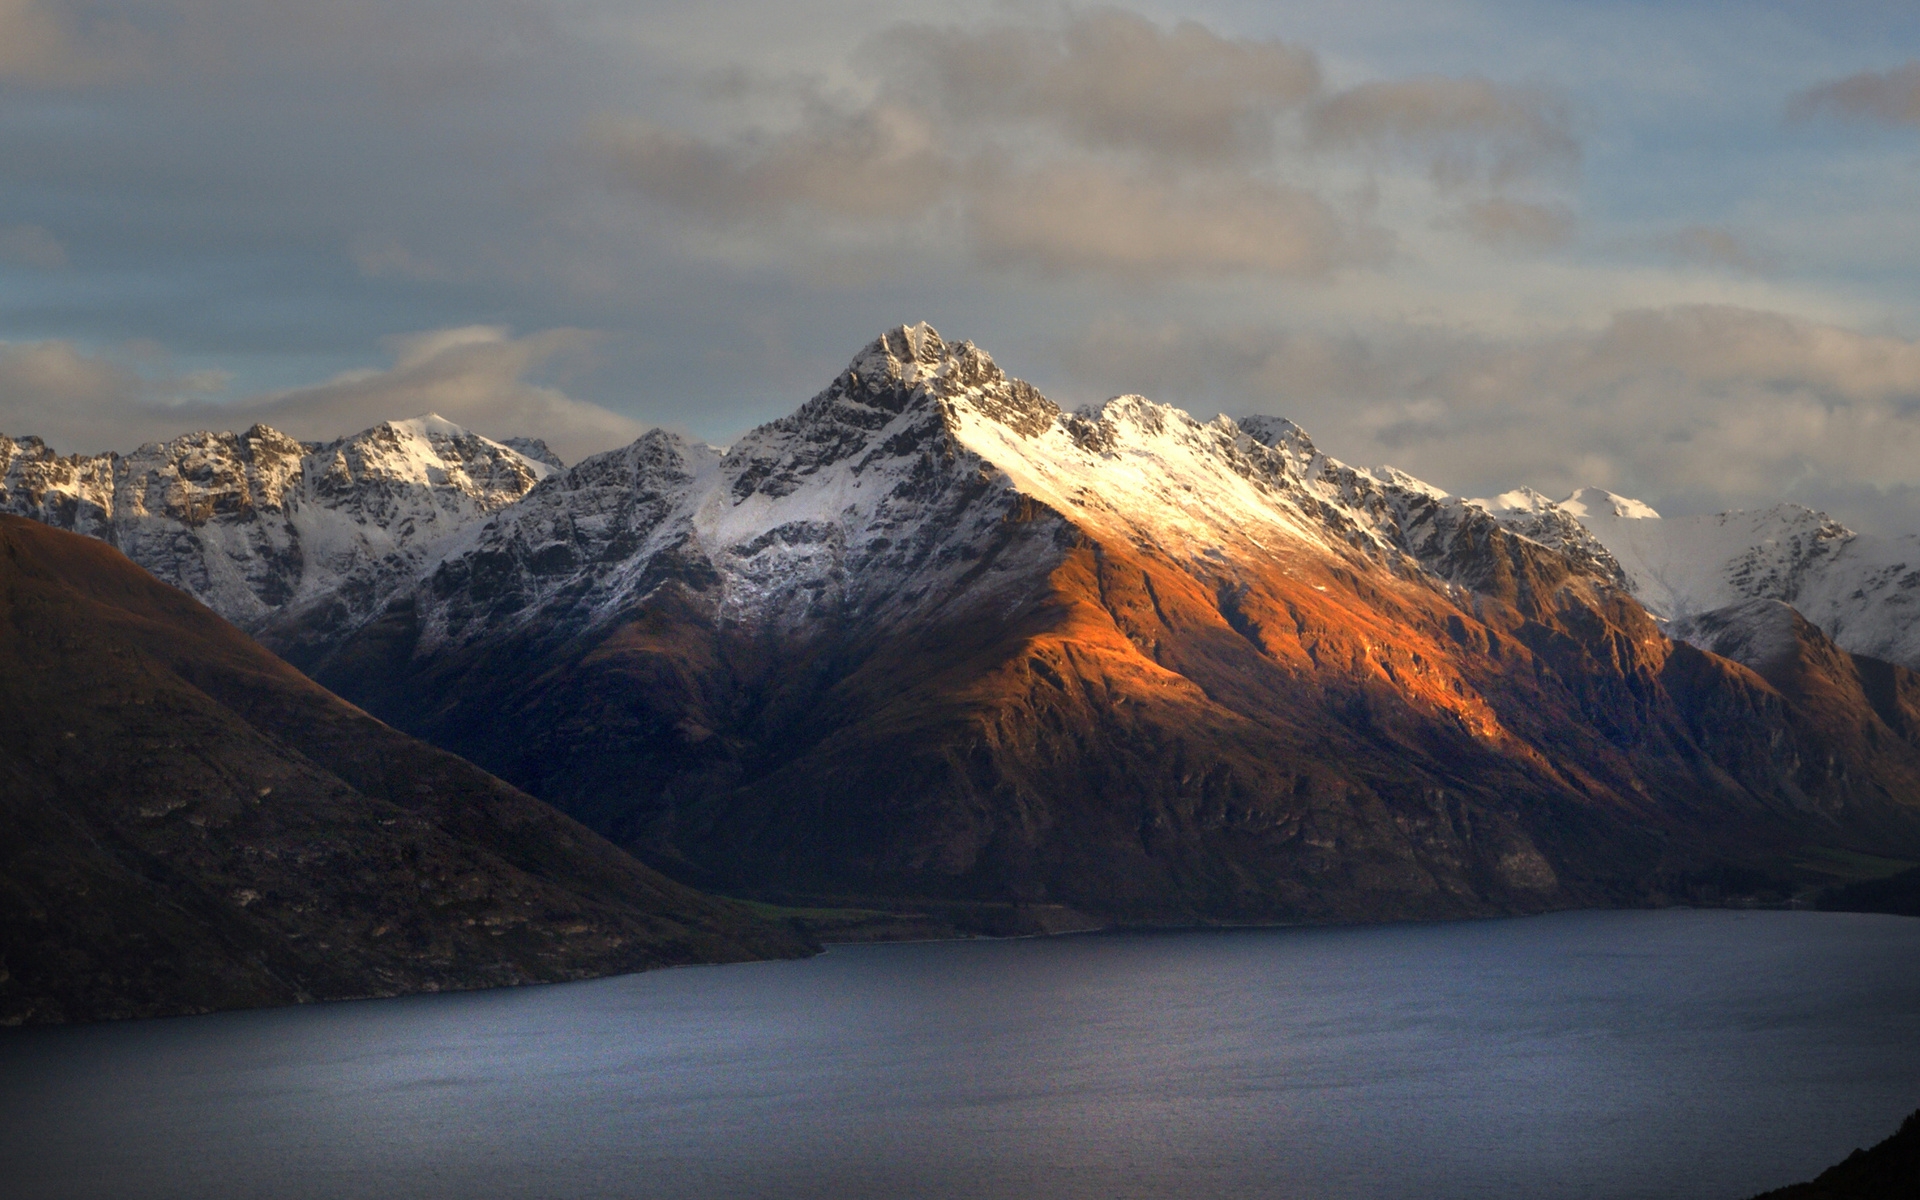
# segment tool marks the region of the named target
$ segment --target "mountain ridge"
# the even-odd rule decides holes
[[[1848,725],[1886,723],[1845,688],[1798,700],[1746,667],[1671,644],[1617,582],[1617,565],[1568,517],[1585,547],[1566,552],[1514,531],[1483,509],[1392,471],[1361,471],[1326,457],[1290,422],[1204,422],[1133,396],[1069,414],[1002,372],[977,348],[903,326],[864,349],[822,394],[719,454],[658,431],[552,478],[363,630],[305,661],[321,680],[484,762],[686,879],[760,894],[1012,896],[1131,917],[1304,918],[1475,913],[1646,899],[1729,848],[1764,857],[1808,836],[1807,814],[1875,810],[1867,825],[1904,830],[1914,786],[1913,746],[1887,729],[1859,742]],[[1759,718],[1766,734],[1707,735],[1687,706]],[[1843,733],[1857,776],[1808,773]],[[1851,677],[1853,660],[1827,657],[1821,669]]]
[[[0,438],[0,509],[112,543],[164,581],[182,588],[243,628],[256,631],[284,612],[329,608],[335,623],[363,618],[398,578],[436,556],[470,526],[522,496],[559,466],[541,442],[527,441],[523,450],[479,436],[434,414],[387,422],[330,442],[300,442],[259,423],[240,434],[200,432],[142,446],[131,453],[59,456],[37,438]]]
[[[1357,469],[1322,454],[1298,425],[1275,418],[1201,420],[1133,395],[1067,413],[978,350],[920,325],[890,329],[807,403],[720,451],[661,430],[548,475],[369,600],[317,618],[290,607],[260,626],[261,637],[328,686],[415,734],[469,756],[681,879],[746,895],[1055,903],[1118,920],[1270,920],[1450,916],[1687,898],[1730,869],[1784,895],[1808,844],[1907,846],[1920,858],[1920,761],[1907,674],[1848,654],[1810,624],[1785,627],[1800,669],[1782,674],[1674,641],[1630,592],[1623,564],[1574,512],[1532,494],[1469,502],[1389,468]]]
[[[1517,531],[1562,549],[1581,543],[1566,527],[1574,523],[1617,564],[1620,582],[1679,638],[1692,641],[1697,622],[1758,599],[1788,603],[1851,652],[1920,668],[1920,536],[1882,537],[1857,533],[1822,513],[1798,504],[1780,503],[1767,508],[1665,518],[1648,504],[1596,488],[1584,488],[1558,503],[1528,489],[1474,502]]]

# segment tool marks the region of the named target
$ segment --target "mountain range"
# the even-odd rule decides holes
[[[764,899],[812,903],[954,901],[1067,906],[1106,921],[1253,921],[1428,917],[1790,893],[1839,863],[1920,861],[1920,696],[1904,541],[1872,542],[1800,509],[1662,521],[1643,505],[1590,489],[1558,504],[1530,491],[1468,501],[1390,469],[1359,470],[1323,454],[1297,425],[1268,416],[1205,421],[1134,395],[1067,413],[974,348],[917,325],[891,329],[797,411],[719,450],[662,430],[566,468],[535,443],[490,441],[433,417],[393,422],[331,444],[297,443],[270,430],[194,435],[125,455],[62,459],[34,441],[0,441],[0,508],[108,540],[163,580],[185,588],[342,698],[540,798],[684,883]]]
[[[1697,624],[1706,615],[1751,601],[1775,601],[1792,607],[1850,652],[1920,668],[1920,535],[1884,537],[1856,533],[1822,513],[1795,504],[1781,504],[1759,511],[1735,511],[1664,519],[1650,505],[1588,487],[1557,503],[1527,488],[1477,503],[1511,526],[1551,545],[1590,544],[1563,536],[1569,517],[1601,544],[1620,569],[1620,580],[1673,637],[1709,644],[1711,636]]]

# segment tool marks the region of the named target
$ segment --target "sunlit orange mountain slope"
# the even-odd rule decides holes
[[[720,452],[663,432],[551,476],[345,641],[269,631],[322,681],[410,731],[467,755],[683,878],[754,895],[1042,900],[1134,920],[1246,920],[1437,916],[1792,891],[1810,847],[1920,856],[1920,749],[1913,675],[1839,651],[1802,621],[1785,630],[1794,669],[1755,668],[1664,638],[1597,543],[1548,546],[1395,471],[1356,471],[1322,455],[1288,422],[1203,422],[1132,396],[1071,415],[1001,372],[984,353],[919,326],[893,330],[801,410]]]

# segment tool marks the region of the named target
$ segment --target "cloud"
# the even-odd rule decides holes
[[[1227,39],[1189,21],[1165,29],[1130,12],[1069,13],[1059,26],[994,25],[973,29],[904,24],[883,31],[860,53],[859,62],[883,64],[870,74],[871,98],[851,104],[805,89],[787,128],[730,141],[702,139],[637,120],[600,122],[591,141],[619,182],[706,225],[758,231],[791,244],[820,238],[823,222],[870,244],[882,244],[905,229],[971,249],[977,261],[992,268],[1149,279],[1248,273],[1313,278],[1385,256],[1389,236],[1272,171],[1275,119],[1317,93],[1320,72],[1313,53],[1278,41]]]
[[[527,375],[557,358],[581,352],[592,339],[583,331],[559,329],[516,338],[503,328],[477,326],[404,336],[389,341],[397,359],[391,368],[347,373],[321,384],[254,398],[228,410],[248,420],[261,420],[298,437],[320,439],[353,432],[384,420],[433,412],[492,437],[539,436],[567,461],[629,443],[648,428],[638,421],[569,397],[557,389],[527,382]]]
[[[1366,336],[1330,336],[1250,328],[1221,332],[1115,322],[1097,326],[1067,352],[1066,365],[1078,379],[1117,390],[1149,390],[1172,402],[1281,414],[1302,422],[1326,451],[1351,462],[1392,463],[1459,494],[1491,494],[1523,483],[1557,495],[1593,483],[1647,499],[1666,512],[1710,511],[1796,499],[1891,532],[1920,531],[1920,340],[1866,334],[1778,313],[1723,306],[1622,310],[1601,330],[1500,340],[1442,327],[1403,327]]]
[[[601,122],[593,138],[621,178],[648,195],[708,216],[735,219],[768,219],[798,207],[831,217],[912,219],[939,202],[959,168],[925,115],[906,107],[882,103],[847,115],[815,104],[799,128],[759,146],[720,146],[675,133],[642,121]]]
[[[883,101],[848,115],[816,105],[798,128],[755,145],[719,145],[633,121],[602,124],[595,139],[621,181],[704,222],[779,228],[785,236],[805,237],[823,218],[859,235],[882,237],[874,222],[908,224],[951,216],[983,264],[1051,273],[1096,273],[1136,279],[1254,273],[1316,278],[1344,266],[1381,260],[1390,241],[1383,232],[1345,216],[1308,190],[1249,173],[1192,169],[1177,172],[1076,154],[1038,163],[1000,147],[965,154],[942,139],[940,128],[925,112]]]
[[[0,79],[38,84],[66,82],[85,76],[84,59],[62,14],[39,0],[0,0]]]
[[[1322,75],[1314,52],[1276,40],[1228,39],[1187,20],[1167,30],[1136,14],[1113,9],[1069,14],[1059,27],[1003,26],[974,29],[903,24],[877,38],[878,47],[894,65],[887,86],[896,93],[928,95],[942,116],[960,122],[1002,121],[1042,123],[1085,147],[1142,151],[1162,159],[1213,164],[1266,160],[1272,154],[1274,118],[1310,100],[1319,91]]]
[[[1499,197],[1492,197],[1471,203],[1458,213],[1441,221],[1441,226],[1459,229],[1483,244],[1505,249],[1542,250],[1563,246],[1572,240],[1577,220],[1571,208],[1563,203],[1535,203]]]
[[[1323,280],[1345,268],[1382,263],[1394,242],[1347,176],[1335,191],[1327,161],[1349,152],[1413,149],[1457,209],[1450,223],[1485,244],[1513,250],[1552,247],[1571,239],[1572,209],[1556,200],[1505,196],[1509,184],[1554,174],[1580,157],[1565,106],[1546,90],[1438,77],[1371,83],[1327,97],[1315,52],[1280,40],[1226,37],[1190,20],[1167,27],[1121,9],[1064,12],[1053,24],[895,25],[876,34],[851,60],[859,83],[837,92],[791,81],[780,89],[782,124],[728,138],[700,137],[639,120],[601,121],[590,141],[615,180],[691,221],[751,236],[798,257],[811,245],[897,247],[907,240],[966,247],[987,268],[1147,280],[1248,274]],[[738,71],[722,78],[713,93],[738,101],[755,91]],[[1302,121],[1316,153],[1302,153]]]
[[[1257,272],[1299,276],[1323,275],[1342,265],[1382,259],[1390,246],[1383,232],[1351,227],[1326,202],[1306,191],[1258,179],[1152,175],[1126,172],[1082,162],[995,179],[969,197],[969,219],[983,253],[990,262],[1057,272],[1095,269],[1139,277]]]
[[[591,339],[582,331],[559,329],[516,338],[502,328],[476,326],[409,335],[389,340],[395,360],[389,368],[347,372],[323,383],[221,403],[212,398],[222,380],[152,369],[152,352],[88,353],[66,342],[0,346],[0,430],[14,436],[37,434],[64,452],[118,450],[200,429],[234,430],[260,421],[303,440],[328,440],[389,420],[435,412],[487,436],[541,436],[567,461],[629,443],[647,428],[644,424],[529,381],[527,376],[545,364],[582,350]]]
[[[130,16],[109,4],[78,3],[73,0],[0,0],[0,81],[43,87],[65,87],[96,83],[123,75],[139,61],[146,39]]]
[[[1482,78],[1423,77],[1365,83],[1329,97],[1309,111],[1307,125],[1310,140],[1325,148],[1361,147],[1411,153],[1425,161],[1436,184],[1446,189],[1482,184],[1498,188],[1540,174],[1562,173],[1577,167],[1582,155],[1566,102],[1543,88],[1500,85]]]
[[[1893,124],[1920,125],[1920,62],[1910,62],[1897,68],[1879,72],[1862,72],[1823,84],[1797,94],[1789,101],[1787,112],[1790,119],[1799,120],[1828,117]]]
[[[1684,228],[1656,240],[1655,247],[1679,261],[1691,265],[1754,272],[1764,271],[1769,264],[1730,231],[1710,226],[1696,225]]]
[[[15,437],[38,435],[62,451],[95,452],[111,448],[126,449],[139,442],[185,430],[175,428],[164,434],[156,418],[171,402],[192,401],[196,387],[206,381],[152,369],[151,357],[135,346],[114,354],[90,353],[66,341],[54,340],[31,343],[0,343],[0,432]]]
[[[67,267],[69,263],[65,246],[49,231],[39,225],[19,225],[0,228],[0,263],[49,270],[58,270]]]

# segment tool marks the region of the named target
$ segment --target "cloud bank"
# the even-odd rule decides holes
[[[1227,38],[1191,21],[1164,27],[1130,12],[1070,10],[1057,24],[897,25],[877,35],[854,61],[867,70],[859,100],[811,88],[785,126],[752,128],[731,139],[696,136],[636,118],[602,120],[590,139],[612,179],[698,223],[781,242],[803,240],[824,221],[850,240],[880,244],[907,226],[964,243],[977,263],[993,269],[1151,280],[1239,275],[1323,279],[1344,268],[1386,263],[1397,241],[1370,209],[1330,183],[1325,159],[1364,152],[1371,170],[1413,155],[1437,187],[1465,203],[1451,223],[1487,245],[1537,251],[1569,242],[1576,218],[1565,201],[1512,198],[1507,191],[1570,171],[1580,157],[1564,102],[1543,89],[1439,77],[1372,83],[1329,94],[1314,51],[1275,39]]]
[[[1861,72],[1817,86],[1796,94],[1788,103],[1789,118],[1804,120],[1819,117],[1828,117],[1900,125],[1920,125],[1920,60],[1890,70]]]
[[[386,421],[433,412],[490,437],[540,436],[567,462],[629,443],[647,428],[642,423],[527,380],[540,367],[584,349],[591,338],[576,330],[553,330],[516,338],[500,327],[466,327],[391,338],[392,366],[344,373],[321,384],[220,403],[208,395],[224,381],[170,373],[141,361],[141,354],[89,354],[66,342],[0,346],[0,433],[40,436],[61,452],[127,451],[139,444],[202,429],[241,430],[259,421],[303,440],[327,441]]]
[[[1229,332],[1111,322],[1095,328],[1067,356],[1074,377],[1113,390],[1137,390],[1186,404],[1279,414],[1298,420],[1336,457],[1367,464],[1391,463],[1457,493],[1479,496],[1526,484],[1559,496],[1590,483],[1637,495],[1674,512],[1707,511],[1796,499],[1871,527],[1913,529],[1920,520],[1920,340],[1872,335],[1776,313],[1724,305],[1623,310],[1600,330],[1498,341],[1429,327],[1336,338],[1247,328]]]

